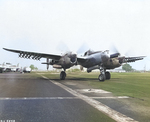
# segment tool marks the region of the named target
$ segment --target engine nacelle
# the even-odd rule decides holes
[[[61,67],[63,66],[54,64],[53,67],[54,68],[59,69],[63,68]]]
[[[104,62],[104,66],[108,69],[113,69],[121,66],[121,64],[119,60],[117,59],[119,58],[112,58],[109,60],[105,63]]]
[[[101,68],[99,67],[101,66],[97,65],[89,68],[87,68],[87,71],[88,73],[92,71],[93,70]]]
[[[51,59],[49,63],[51,65],[57,64],[58,62],[58,61]]]
[[[76,64],[77,62],[77,55],[72,53],[68,56],[70,58],[70,62],[73,64]]]

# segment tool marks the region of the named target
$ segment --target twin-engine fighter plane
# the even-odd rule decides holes
[[[87,68],[87,72],[90,72],[95,69],[99,69],[101,74],[98,76],[99,81],[105,81],[106,79],[110,79],[110,73],[105,70],[108,69],[113,69],[122,65],[122,63],[133,62],[138,61],[136,60],[141,60],[145,57],[142,56],[138,57],[128,57],[122,56],[121,58],[119,53],[115,53],[111,55],[108,54],[108,51],[99,51],[95,52],[90,50],[86,51],[83,57],[78,57],[76,53],[69,52],[64,54],[65,55],[57,55],[41,53],[32,52],[17,50],[2,48],[5,50],[20,54],[19,55],[19,57],[24,58],[30,59],[39,60],[42,58],[46,58],[47,60],[47,62],[41,64],[47,64],[47,70],[49,67],[49,65],[53,65],[53,68],[61,69],[65,69],[60,74],[60,79],[63,80],[65,79],[66,75],[65,71],[69,68],[75,65],[80,65],[86,68]],[[49,60],[50,59],[52,60]]]

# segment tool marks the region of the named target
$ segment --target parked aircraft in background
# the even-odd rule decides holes
[[[60,74],[60,79],[63,80],[65,79],[66,75],[65,71],[69,68],[75,65],[80,65],[87,68],[87,72],[90,72],[95,69],[99,69],[101,74],[98,76],[99,81],[104,81],[105,79],[109,79],[111,78],[110,73],[105,70],[108,69],[113,69],[122,65],[122,63],[133,62],[138,61],[136,60],[141,60],[145,57],[141,56],[137,57],[130,57],[120,56],[120,53],[116,53],[109,55],[108,51],[96,51],[96,52],[89,50],[86,52],[85,53],[83,57],[78,57],[76,53],[68,52],[63,55],[59,55],[40,53],[33,52],[18,50],[2,48],[5,50],[20,54],[19,55],[19,57],[24,58],[30,59],[39,60],[42,58],[46,58],[46,62],[41,64],[47,64],[47,70],[49,67],[49,65],[53,65],[53,68],[61,69],[65,69]]]
[[[5,72],[11,72],[9,71],[15,72],[19,70],[20,70],[19,64],[15,65],[13,65],[10,63],[2,63],[4,64],[0,64],[0,73]]]
[[[25,67],[22,69],[21,67],[20,72],[21,73],[30,73],[31,72],[31,68],[29,67]]]
[[[5,68],[2,63],[1,65],[0,63],[0,73],[2,73]]]

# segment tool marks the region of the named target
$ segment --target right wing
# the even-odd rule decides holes
[[[24,58],[36,60],[40,60],[42,58],[47,58],[51,59],[58,60],[61,58],[61,55],[56,55],[43,53],[31,52],[27,51],[17,50],[11,49],[3,48],[4,50],[16,53],[20,54],[19,55],[19,57]]]
[[[145,56],[140,56],[136,57],[125,57],[124,62],[122,63],[134,62],[139,60],[143,60]]]
[[[83,64],[87,62],[89,60],[85,57],[77,57],[78,64]]]

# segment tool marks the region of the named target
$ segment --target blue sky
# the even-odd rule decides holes
[[[18,58],[18,55],[13,53],[7,52],[2,49],[4,47],[15,49],[49,53],[53,54],[58,53],[57,47],[62,41],[68,46],[71,51],[77,51],[83,43],[86,43],[91,49],[96,50],[104,50],[109,49],[112,44],[116,46],[119,51],[123,54],[130,51],[129,56],[138,56],[144,55],[148,56],[145,60],[130,64],[136,69],[144,69],[145,65],[147,70],[150,70],[150,60],[149,56],[150,48],[149,49],[150,41],[150,1],[146,0],[91,0],[70,0],[72,1],[64,0],[37,0],[0,0],[0,54],[1,56],[0,63],[9,62],[15,64],[19,63],[23,66],[27,66],[33,64],[41,69],[46,69],[46,66],[40,63],[47,59],[42,59],[42,61],[37,61],[25,59]]]

